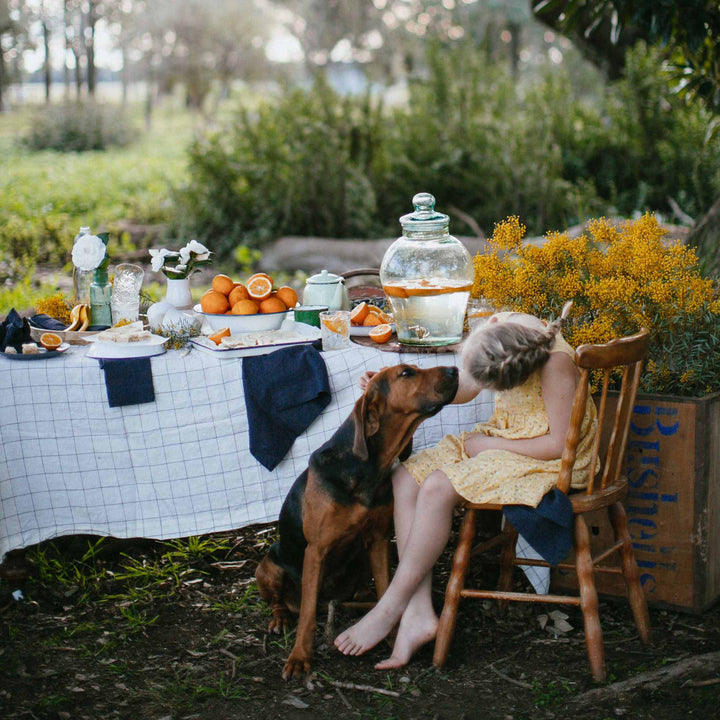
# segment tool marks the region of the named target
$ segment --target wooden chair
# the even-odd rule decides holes
[[[581,375],[575,395],[556,487],[568,494],[586,401],[591,370],[604,370],[604,379],[598,402],[598,435],[593,450],[590,468],[590,481],[586,490],[569,493],[574,515],[574,542],[575,564],[561,564],[557,567],[577,571],[579,596],[511,592],[513,566],[518,565],[550,567],[545,561],[515,558],[515,547],[518,534],[506,519],[504,531],[472,551],[476,524],[476,513],[480,510],[501,510],[503,505],[467,504],[461,527],[438,629],[433,660],[438,668],[445,663],[454,631],[460,598],[496,598],[505,606],[512,601],[540,602],[580,605],[583,614],[586,644],[593,678],[598,682],[605,680],[604,652],[594,572],[622,574],[640,639],[649,642],[650,630],[646,599],[642,589],[622,502],[628,491],[627,479],[621,475],[630,421],[637,392],[642,364],[649,344],[649,332],[643,330],[635,335],[611,341],[604,345],[584,345],[576,349],[575,358]],[[464,588],[471,554],[502,545],[498,590],[477,590]],[[599,509],[607,510],[614,533],[614,544],[592,558],[585,514]],[[609,412],[608,389],[611,372],[619,369],[622,373],[621,387],[614,410]],[[601,449],[601,430],[609,421],[612,429]],[[620,564],[610,567],[604,562],[618,552]],[[600,457],[602,474],[595,473]]]

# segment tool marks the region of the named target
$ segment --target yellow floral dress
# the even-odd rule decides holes
[[[522,504],[536,507],[546,493],[555,487],[561,460],[540,460],[505,450],[495,449],[484,451],[473,457],[468,457],[464,450],[464,439],[470,433],[464,432],[459,436],[447,435],[434,447],[423,450],[409,458],[403,465],[420,485],[433,470],[441,470],[446,473],[456,491],[469,502],[480,503]],[[510,439],[527,439],[544,435],[550,431],[540,381],[540,371],[536,370],[523,384],[511,389],[496,393],[493,415],[488,422],[477,424],[471,432]],[[596,407],[589,394],[571,484],[572,489],[581,489],[587,485],[592,448],[597,431]],[[558,334],[551,352],[564,352],[574,359],[574,349]]]

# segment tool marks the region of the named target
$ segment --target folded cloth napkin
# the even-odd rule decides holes
[[[31,342],[30,325],[28,319],[20,316],[13,307],[9,312],[4,321],[0,325],[0,352],[4,352],[7,346],[12,346],[18,354],[22,352],[22,344]]]
[[[43,313],[34,315],[30,319],[30,324],[34,327],[51,331],[64,331],[67,326],[60,321]]]
[[[100,368],[104,370],[105,376],[105,381],[109,407],[116,407],[153,402],[155,398],[150,357],[140,357],[142,358],[99,359]]]
[[[572,547],[573,511],[571,503],[567,496],[555,487],[553,490],[546,494],[536,508],[522,505],[508,505],[503,508],[504,515],[513,526],[542,557],[552,565],[556,565],[566,557]]]
[[[249,446],[252,454],[267,470],[272,470],[277,466],[293,444],[295,440],[318,416],[329,403],[331,398],[328,374],[324,361],[316,348],[311,345],[297,345],[268,354],[243,358],[243,383],[249,430]]]

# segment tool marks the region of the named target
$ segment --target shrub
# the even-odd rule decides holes
[[[49,106],[36,113],[24,142],[32,150],[54,150],[62,152],[80,152],[92,150],[104,150],[112,146],[127,146],[134,138],[135,132],[119,108],[92,103],[67,103],[57,106]]]
[[[720,390],[720,302],[716,281],[702,275],[695,251],[679,242],[669,243],[664,240],[665,231],[653,216],[647,214],[640,219],[615,225],[604,219],[591,221],[586,232],[574,239],[563,233],[548,233],[543,245],[523,244],[525,228],[515,216],[497,224],[487,250],[474,258],[475,280],[472,291],[473,297],[484,297],[496,306],[546,317],[559,314],[564,303],[573,299],[574,306],[564,334],[570,344],[600,343],[647,328],[651,333],[651,346],[641,380],[641,390],[695,396]]]

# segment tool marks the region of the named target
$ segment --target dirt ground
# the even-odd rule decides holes
[[[283,682],[279,675],[295,634],[279,637],[266,634],[268,611],[256,593],[253,580],[254,568],[274,537],[274,525],[169,543],[74,537],[41,544],[26,552],[33,574],[28,580],[0,580],[0,717],[46,720],[125,718],[136,720],[323,718],[351,717],[366,720],[399,718],[517,720],[525,718],[652,719],[718,718],[720,699],[720,665],[717,658],[666,682],[653,682],[651,672],[685,665],[695,656],[720,654],[720,606],[699,616],[651,608],[654,642],[646,647],[638,640],[626,602],[603,600],[601,606],[608,674],[606,689],[634,677],[641,679],[639,688],[594,699],[585,694],[596,688],[589,675],[579,610],[570,608],[566,624],[558,617],[542,628],[539,617],[555,608],[524,604],[502,615],[492,602],[464,601],[448,664],[439,672],[432,669],[432,647],[423,648],[407,668],[390,672],[375,671],[372,665],[389,652],[386,644],[357,659],[340,656],[326,638],[327,615],[321,612],[316,637],[315,674],[307,681]],[[352,622],[358,612],[340,608],[331,635]],[[449,559],[444,555],[435,578],[438,606]],[[476,579],[492,582],[494,566],[482,566]]]

